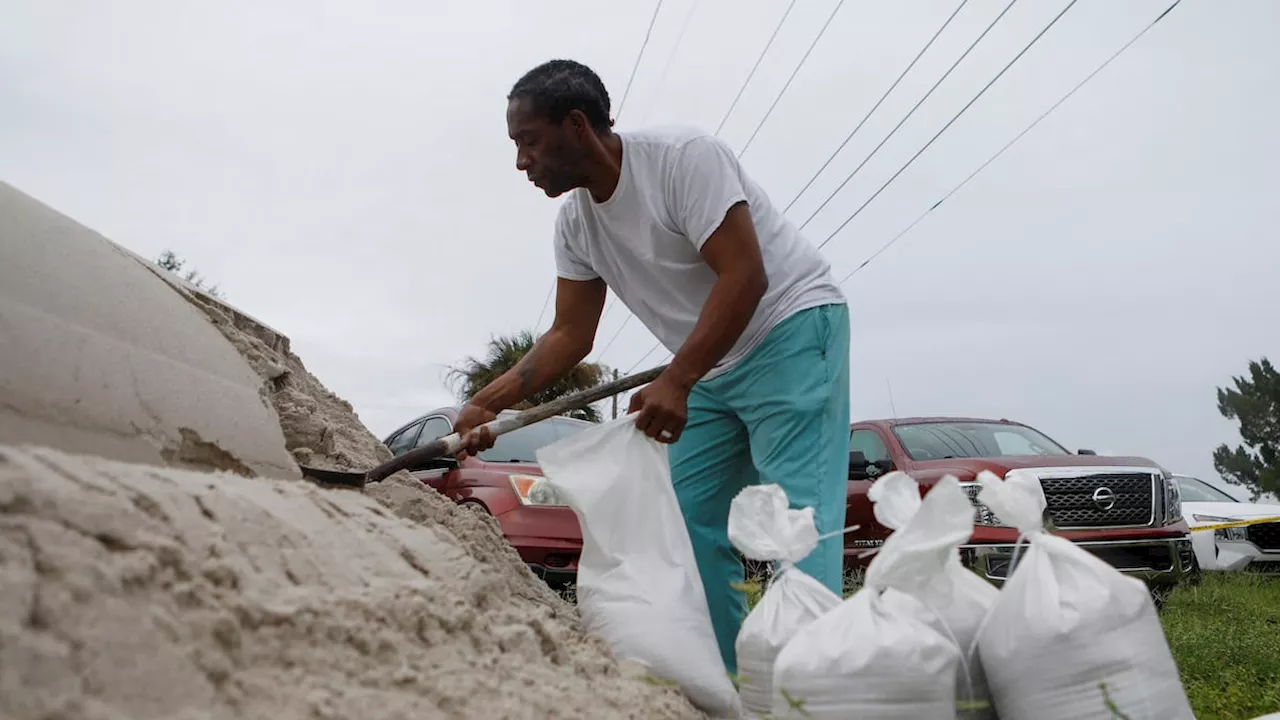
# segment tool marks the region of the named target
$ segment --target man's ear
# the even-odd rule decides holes
[[[581,142],[586,141],[586,135],[590,130],[591,125],[588,119],[582,111],[575,109],[569,112],[566,119],[569,121],[569,128],[576,139]]]

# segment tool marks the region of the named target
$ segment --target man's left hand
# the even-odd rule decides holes
[[[630,413],[638,412],[637,427],[649,437],[665,443],[674,443],[679,439],[687,421],[687,406],[689,392],[684,385],[667,373],[663,373],[651,383],[634,394],[630,402]]]

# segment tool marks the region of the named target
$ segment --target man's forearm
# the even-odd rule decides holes
[[[495,413],[508,408],[524,400],[545,388],[584,359],[590,350],[590,345],[584,346],[561,330],[553,328],[540,338],[516,365],[485,387],[472,398],[471,402]]]
[[[671,361],[669,371],[686,389],[690,389],[727,354],[745,330],[768,286],[767,278],[762,269],[758,272],[746,272],[720,275],[714,284],[702,311],[689,337]]]

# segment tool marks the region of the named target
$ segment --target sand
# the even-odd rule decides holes
[[[461,508],[403,472],[360,491],[321,488],[301,480],[265,478],[236,467],[213,472],[110,461],[41,447],[0,445],[0,716],[7,720],[197,718],[703,718],[678,691],[615,659],[601,640],[581,632],[575,610],[533,575],[502,536],[494,519]],[[215,302],[178,290],[203,309],[263,380],[260,400],[278,414],[288,450],[300,464],[363,471],[390,456],[360,422],[350,405],[326,389],[290,350],[287,339]]]
[[[699,717],[677,692],[623,676],[606,651],[537,602],[508,592],[519,582],[476,560],[453,533],[401,518],[360,492],[322,489],[298,480],[276,480],[135,465],[39,449],[0,448],[0,718],[30,718],[528,718]]]

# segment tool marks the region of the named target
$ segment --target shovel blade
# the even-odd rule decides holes
[[[365,473],[344,471],[340,471],[300,466],[304,478],[326,485],[335,485],[344,487],[363,488],[366,481]]]

